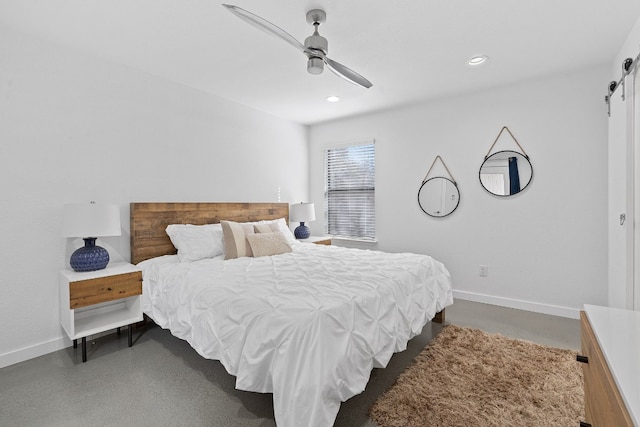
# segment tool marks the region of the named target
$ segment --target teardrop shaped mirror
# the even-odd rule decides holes
[[[506,197],[517,194],[525,189],[531,182],[533,173],[533,169],[529,158],[521,153],[514,151],[507,150],[497,152],[486,158],[480,167],[479,178],[482,185],[488,192],[497,196],[501,196]]]
[[[450,179],[443,177],[435,177],[424,181],[419,190],[418,195],[418,202],[422,210],[428,215],[435,217],[444,217],[451,214],[458,207],[460,200],[460,194],[457,185]]]

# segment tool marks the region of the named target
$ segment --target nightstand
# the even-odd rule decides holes
[[[122,262],[109,264],[105,269],[91,272],[76,272],[68,269],[60,271],[59,280],[60,310],[61,325],[76,347],[78,338],[82,338],[82,361],[86,363],[86,337],[98,333],[113,329],[120,331],[120,327],[128,325],[128,346],[132,347],[132,325],[143,320],[141,301],[142,287],[142,272],[132,264]]]
[[[331,236],[310,236],[309,238],[300,240],[301,242],[305,242],[318,244],[325,245],[332,245]]]

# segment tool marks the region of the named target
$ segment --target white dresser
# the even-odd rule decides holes
[[[594,427],[623,426],[631,426],[640,427],[640,312],[598,306],[586,305],[581,315],[581,328],[582,356],[588,357],[588,363],[583,364],[584,370],[586,422]]]

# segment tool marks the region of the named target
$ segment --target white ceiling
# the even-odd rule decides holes
[[[302,42],[313,30],[304,18],[307,10],[319,7],[327,12],[327,22],[320,27],[320,33],[329,40],[329,57],[357,71],[374,83],[372,88],[364,89],[342,80],[327,70],[320,77],[306,73],[306,57],[288,44],[256,29],[225,10],[220,1],[208,0],[0,0],[0,24],[93,54],[296,122],[311,124],[342,117],[505,84],[612,62],[640,14],[640,0],[250,0],[223,0],[248,10],[281,27]],[[488,63],[478,68],[467,67],[466,60],[477,53],[490,56]],[[338,95],[343,99],[337,103],[327,103],[327,95]],[[608,82],[603,80],[603,97]]]

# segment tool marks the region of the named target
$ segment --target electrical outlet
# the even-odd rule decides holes
[[[487,277],[488,273],[488,266],[486,265],[480,265],[479,268],[479,273],[480,277]]]

